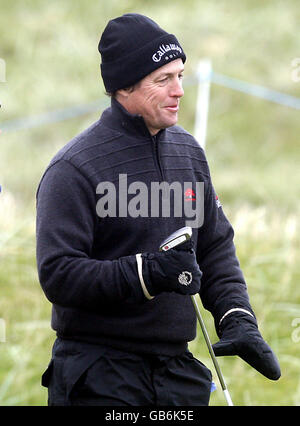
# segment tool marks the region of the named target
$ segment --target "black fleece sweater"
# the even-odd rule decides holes
[[[137,273],[136,254],[157,251],[161,241],[171,233],[186,224],[187,217],[176,215],[171,207],[170,218],[151,214],[150,207],[148,217],[133,217],[128,214],[117,214],[113,217],[100,217],[97,205],[102,196],[97,190],[99,183],[113,182],[118,197],[119,175],[126,175],[127,183],[143,182],[150,191],[151,182],[189,182],[193,191],[197,182],[204,182],[204,223],[193,229],[193,238],[199,264],[203,274],[200,296],[206,309],[210,310],[217,324],[224,313],[234,307],[241,307],[251,310],[245,282],[236,257],[233,241],[233,230],[216,198],[204,152],[192,136],[178,125],[161,131],[156,137],[151,137],[141,117],[131,115],[125,111],[117,101],[113,100],[111,107],[105,110],[99,120],[63,147],[53,158],[42,177],[37,193],[37,263],[40,281],[46,296],[52,303],[52,326],[59,337],[101,344],[136,352],[169,355],[179,354],[196,335],[196,320],[190,297],[171,293],[163,293],[151,300],[144,298]],[[127,276],[137,276],[130,283]],[[127,194],[128,202],[135,194]],[[184,199],[183,203],[196,201]]]

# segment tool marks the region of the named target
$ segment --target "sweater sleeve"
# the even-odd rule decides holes
[[[96,212],[96,196],[90,183],[80,172],[77,168],[67,161],[59,160],[48,168],[41,181],[37,192],[36,249],[37,265],[40,283],[46,296],[51,302],[61,306],[74,307],[79,307],[89,310],[95,310],[102,304],[113,302],[136,302],[144,299],[138,279],[136,261],[135,256],[129,256],[114,260],[100,260],[92,258],[92,251],[96,226],[98,218]],[[130,277],[136,276],[136,281],[130,283],[126,278],[126,271],[131,271]]]
[[[197,251],[198,262],[203,273],[200,295],[204,307],[211,312],[214,318],[217,332],[219,323],[223,315],[231,309],[236,308],[240,308],[245,309],[253,314],[250,303],[246,284],[236,253],[234,242],[234,231],[230,223],[225,215],[217,197],[213,186],[210,177],[206,183],[204,210],[204,224],[199,230],[198,236]]]

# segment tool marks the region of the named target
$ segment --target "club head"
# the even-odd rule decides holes
[[[191,238],[192,234],[192,228],[188,226],[186,227],[181,228],[170,235],[160,244],[159,250],[162,251],[167,251],[172,248],[176,247],[178,245],[183,243]]]

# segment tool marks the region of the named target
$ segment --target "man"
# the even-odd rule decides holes
[[[216,355],[238,355],[270,379],[279,379],[280,371],[276,358],[259,333],[254,313],[250,305],[245,282],[235,254],[232,228],[216,199],[204,153],[192,136],[177,125],[180,99],[183,95],[182,80],[186,56],[176,37],[168,33],[147,17],[136,14],[127,14],[108,22],[98,46],[102,59],[101,70],[105,88],[112,98],[111,107],[104,111],[100,119],[62,148],[52,160],[42,178],[37,195],[37,263],[41,285],[47,297],[53,304],[52,325],[57,335],[50,364],[43,376],[42,383],[49,388],[49,405],[128,405],[137,406],[208,405],[211,386],[211,372],[188,351],[188,343],[196,337],[196,318],[189,295],[199,293],[204,305],[213,315],[220,340],[215,347]],[[192,241],[165,252],[157,251],[161,240],[188,223],[193,225]],[[179,278],[183,273],[190,278],[184,282]],[[204,183],[204,192],[199,191],[199,183]],[[198,213],[203,206],[203,215]]]

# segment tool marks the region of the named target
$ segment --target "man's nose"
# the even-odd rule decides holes
[[[176,79],[175,79],[172,85],[171,90],[171,96],[180,98],[181,97],[185,94],[184,93],[182,82],[182,79],[178,79],[180,78]]]

